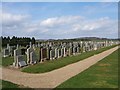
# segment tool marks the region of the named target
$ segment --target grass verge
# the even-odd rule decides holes
[[[87,52],[74,56],[62,58],[56,60],[44,62],[45,63],[39,63],[35,65],[32,65],[28,67],[22,69],[23,72],[32,73],[42,73],[51,71],[65,66],[69,64],[71,64],[79,61],[94,55],[95,54],[97,54],[109,49],[115,47],[116,45],[112,46],[111,46],[99,49],[99,50]]]
[[[2,89],[12,88],[17,89],[19,86],[16,84],[14,84],[10,82],[2,80],[0,80],[1,83],[2,81]]]
[[[94,65],[90,68],[79,74],[71,78],[60,85],[56,88],[55,89],[55,90],[59,88],[118,88],[118,53],[120,53],[120,49],[114,52],[113,53],[102,60],[98,62],[98,63]]]
[[[26,87],[19,85],[13,83],[8,81],[2,80],[0,80],[1,83],[2,81],[2,87],[1,85],[2,89],[3,90],[34,90],[34,89]]]

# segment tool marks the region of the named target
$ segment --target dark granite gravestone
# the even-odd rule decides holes
[[[48,49],[44,48],[42,50],[42,55],[43,59],[46,59],[47,57],[47,50]]]
[[[22,48],[21,50],[21,54],[24,55],[25,55],[26,49]]]
[[[50,60],[50,48],[48,46],[47,51],[47,60]]]

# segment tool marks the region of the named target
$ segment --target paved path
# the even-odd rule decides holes
[[[22,85],[33,88],[54,88],[63,82],[76,75],[85,70],[102,59],[107,56],[119,48],[117,47],[110,49],[101,53],[90,57],[81,61],[77,62],[73,64],[71,64],[59,69],[51,71],[51,72],[40,74],[31,74],[22,72],[15,70],[4,68],[2,70],[2,79],[5,80],[10,81],[17,84]]]

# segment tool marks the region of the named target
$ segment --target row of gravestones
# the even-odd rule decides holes
[[[40,46],[45,47],[50,46],[50,47],[54,46],[53,47],[65,46],[69,45],[67,46],[71,45],[75,44],[73,45],[86,44],[96,44],[94,43],[101,45],[103,44],[107,46],[114,43],[113,42],[113,41],[97,42],[89,41],[88,42],[84,41],[79,41],[81,42],[74,42],[70,43],[72,42],[62,43],[60,42],[56,44],[53,42],[43,43],[39,44],[39,43],[35,45],[35,44],[32,46],[37,47],[42,47]]]
[[[15,49],[14,52],[14,59],[13,66],[19,68],[17,67],[21,67],[31,64],[36,64],[37,62],[37,60],[34,48],[33,48],[31,43],[30,42],[30,46],[26,51],[26,53],[24,50],[24,52],[27,56],[27,63],[25,60],[25,55],[22,55],[21,51],[23,50],[19,49]]]
[[[69,44],[63,43],[59,45],[49,44],[48,45],[44,44],[39,46],[40,47],[39,54],[39,62],[41,62],[45,60],[49,60],[56,59],[62,57],[64,57],[78,54],[84,52],[90,51],[92,50],[96,50],[103,47],[108,46],[115,44],[116,43],[111,42],[113,43],[107,42],[76,42],[72,43],[67,43]],[[14,55],[14,61],[13,65],[16,67],[20,67],[25,66],[31,64],[36,64],[37,62],[37,58],[35,52],[36,45],[33,44],[33,46],[30,42],[30,46],[29,44],[30,47],[26,50],[27,59],[27,63],[25,60],[25,56],[24,56],[21,51],[24,51],[25,54],[25,50],[22,50],[18,49],[18,46],[17,44],[17,48],[15,48],[11,50],[9,48],[10,48],[8,44],[7,47],[7,48],[3,50],[5,50],[5,52],[4,56],[10,55],[7,53],[10,53],[12,50],[12,55]]]
[[[17,46],[9,46],[9,44],[7,44],[7,47],[2,50],[2,57],[14,56],[14,50],[19,48],[18,44]],[[24,55],[25,53],[26,48],[25,50],[25,48],[21,48],[21,54]]]
[[[9,46],[9,44],[7,44],[7,48],[3,49],[2,52],[2,56],[4,57],[13,56],[14,54],[14,50],[19,47],[18,46],[17,44],[17,47],[13,46]]]

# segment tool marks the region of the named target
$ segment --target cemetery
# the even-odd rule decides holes
[[[27,65],[27,68],[32,65],[33,66],[37,64],[41,64],[42,67],[42,63],[46,63],[48,60],[48,62],[50,61],[54,61],[54,62],[56,61],[63,62],[58,60],[63,59],[67,59],[78,57],[80,57],[78,58],[82,57],[83,52],[84,54],[85,52],[87,56],[87,53],[94,51],[92,52],[96,52],[96,51],[107,47],[114,46],[118,44],[118,41],[109,41],[105,40],[107,41],[98,41],[100,42],[92,41],[81,41],[73,42],[75,41],[71,42],[56,42],[58,43],[52,42],[46,42],[34,44],[33,45],[30,41],[28,46],[27,44],[23,49],[23,47],[17,44],[16,46],[9,46],[11,45],[7,44],[6,49],[5,47],[2,51],[2,55],[4,61],[5,58],[13,58],[12,66],[16,68],[20,68],[24,67],[24,69]],[[75,60],[73,58],[73,63]]]
[[[7,71],[3,69],[8,69],[7,73],[8,72],[12,70],[13,72],[12,76],[14,77],[14,71],[18,71],[16,72],[19,73],[21,72],[22,74],[18,74],[18,76],[19,77],[25,77],[21,78],[23,84],[22,84],[24,88],[39,88],[44,87],[44,89],[47,85],[49,87],[50,82],[55,78],[52,74],[48,77],[49,73],[50,72],[59,69],[63,68],[61,67],[66,67],[72,64],[76,63],[80,61],[84,61],[86,58],[90,58],[96,56],[101,53],[110,49],[114,48],[119,45],[119,41],[115,40],[94,41],[83,41],[79,40],[81,41],[62,42],[49,42],[51,41],[36,43],[34,44],[31,42],[25,46],[22,46],[18,44],[14,45],[13,46],[8,43],[5,47],[2,48],[2,61],[3,71]],[[66,86],[70,87],[69,84],[72,87],[74,87],[74,81],[76,81],[76,77],[79,77],[79,74],[76,76],[63,83],[59,84],[56,82],[57,87],[54,87],[55,89],[60,88],[67,88]],[[34,82],[42,82],[39,80],[43,80],[48,78],[51,80],[49,81],[46,80],[45,82],[49,82],[48,83],[44,83],[43,86],[39,86],[39,85],[34,87],[34,84],[32,83],[28,85],[27,84],[29,81],[28,76],[30,75],[30,79],[35,79],[36,81],[31,81]],[[4,81],[3,82],[7,84],[6,85],[10,84],[12,88],[18,88],[22,85],[17,83],[20,81],[14,83],[14,84],[10,82]],[[92,71],[88,69],[87,71],[88,75],[94,72],[94,70]],[[87,76],[84,73],[86,72],[83,72],[83,75],[84,78],[89,77],[89,79],[93,77]],[[92,68],[99,66],[99,64],[100,63],[101,65],[101,62],[97,62],[99,63],[96,65],[91,66],[94,67]],[[28,81],[24,83],[24,78],[26,78],[27,78]],[[42,72],[45,77],[41,78],[40,79]],[[84,81],[80,81],[83,79],[78,79],[78,83]],[[111,66],[115,69],[117,67],[113,66]],[[49,77],[52,75],[53,77],[53,79]],[[32,73],[33,75],[33,76],[31,75],[28,73]],[[27,74],[24,76],[23,76],[26,72]],[[56,86],[54,85],[52,86],[50,86],[50,88],[54,86]],[[60,75],[62,80],[63,77]],[[116,57],[114,56],[113,56],[114,59]],[[35,75],[35,74],[39,74],[40,75]],[[48,75],[44,75],[47,73]],[[106,62],[102,63],[105,64]],[[77,86],[76,84],[75,89]],[[95,87],[94,85],[91,86]],[[113,70],[110,71],[113,72]],[[82,74],[82,73],[80,74],[81,76]],[[10,75],[6,76],[9,77],[9,76]],[[38,81],[37,78],[39,78]],[[115,78],[114,78],[115,80],[117,79]],[[110,62],[113,63],[112,61]],[[95,77],[94,74],[93,76]],[[61,79],[60,81],[62,82]],[[112,56],[111,58],[112,60]],[[105,61],[107,61],[106,59]],[[102,68],[101,66],[100,68]],[[16,76],[15,78],[17,78]],[[67,76],[66,78],[68,78]],[[87,83],[86,81],[85,83]],[[67,85],[68,83],[69,85]],[[6,87],[5,85],[4,87]],[[97,85],[96,87],[98,87]],[[102,83],[102,80],[101,81]],[[82,88],[82,85],[81,86]],[[84,88],[84,85],[83,86]],[[45,86],[44,85],[45,84]]]
[[[41,0],[22,0],[24,1],[16,0],[1,0],[1,21],[0,52],[1,50],[0,57],[1,55],[0,68],[1,73],[0,82],[1,82],[0,86],[2,90],[6,89],[19,90],[23,89],[34,90],[42,90],[49,89],[47,90],[58,89],[83,89],[108,89],[108,90],[112,89],[119,90],[119,83],[118,72],[119,68],[118,64],[119,60],[120,43],[118,19],[118,12],[119,5],[118,1],[112,0],[96,0],[91,1],[77,0],[56,0],[58,1],[52,0],[45,1]]]
[[[16,46],[12,46],[9,44],[6,45],[2,50],[2,66],[3,66],[3,69],[8,68],[8,72],[12,70],[14,74],[14,70],[17,71],[17,73],[19,73],[19,72],[23,73],[23,75],[21,74],[24,78],[21,78],[23,80],[22,83],[24,83],[22,87],[26,88],[36,88],[39,87],[44,87],[45,88],[47,86],[49,87],[49,85],[51,80],[54,80],[54,78],[57,78],[53,76],[53,79],[49,77],[51,77],[52,74],[49,76],[49,72],[53,71],[54,72],[54,70],[61,69],[62,67],[65,67],[80,61],[84,61],[86,58],[91,58],[93,56],[97,56],[98,54],[108,50],[114,48],[119,45],[119,41],[116,41],[116,40],[105,40],[105,41],[42,42],[42,43],[33,44],[30,41],[29,44],[25,46],[22,46],[18,44]],[[55,89],[58,89],[58,88],[68,88],[68,87],[74,87],[74,88],[77,88],[77,85],[74,86],[74,82],[83,82],[81,78],[76,81],[76,78],[81,76],[81,75],[83,75],[84,79],[87,81],[85,78],[87,77],[90,77],[88,79],[91,79],[92,77],[91,76],[85,76],[90,74],[91,75],[92,74],[93,76],[96,77],[95,75],[97,74],[93,75],[93,72],[94,72],[94,66],[96,71],[98,66],[98,70],[100,68],[100,69],[105,67],[99,67],[99,64],[101,65],[101,64],[106,65],[106,62],[109,62],[107,60],[102,60],[101,62],[99,62],[91,67],[93,67],[93,71],[92,71],[92,68],[89,69],[86,71],[72,78],[69,79],[68,81],[66,80],[66,82],[59,84],[56,82],[57,87],[54,87]],[[40,80],[43,80],[44,81],[45,78],[49,78],[50,80],[49,82],[48,81],[45,81],[45,82],[48,82],[48,83],[44,83],[43,86],[39,86],[39,85],[34,87],[34,84],[33,83],[30,84],[30,82],[28,86],[27,83],[30,81],[27,81],[27,83],[26,82],[24,82],[24,78],[28,78],[27,76],[30,76],[31,79],[35,79],[36,80],[35,82],[42,82]],[[4,81],[6,83],[13,85],[13,87],[18,88],[21,86],[21,84],[18,84],[19,81],[14,84]],[[45,76],[44,78],[39,78],[38,81],[37,80],[38,77],[41,77],[42,72]],[[112,61],[112,56],[114,59],[116,54],[113,56],[112,54],[110,58],[111,58]],[[96,85],[92,85],[91,87],[100,87]],[[113,66],[111,68],[117,69],[117,67]],[[111,69],[111,71],[110,72],[113,72],[115,70]],[[99,79],[101,79],[101,82],[102,82],[102,78],[100,76]],[[115,62],[111,61],[111,65]],[[29,74],[29,73],[33,73],[33,76]],[[64,78],[60,75],[59,77],[61,76],[61,79]],[[107,74],[107,72],[102,72]],[[26,73],[25,77],[23,75]],[[109,80],[110,78],[105,78]],[[15,76],[12,73],[13,77]],[[17,84],[17,87],[14,85]],[[98,72],[98,74],[100,74],[100,72]],[[35,75],[35,74],[39,74],[39,75]],[[112,78],[116,80],[116,78]],[[56,85],[50,86],[51,87]],[[109,68],[109,67],[106,67],[106,68]],[[47,73],[48,75],[45,75]],[[19,74],[18,74],[18,77],[19,77]],[[91,80],[91,83],[92,83],[92,80]],[[79,84],[78,84],[78,87],[79,87]],[[84,84],[83,84],[83,87],[84,87]],[[103,87],[106,87],[106,86],[103,86]],[[95,73],[97,73],[97,71]],[[112,75],[114,75],[113,73]],[[66,78],[68,78],[67,76]],[[71,85],[71,86],[69,86],[69,85]],[[82,85],[80,85],[82,87]],[[6,71],[6,70],[3,70]],[[87,73],[87,74],[84,74]],[[14,77],[17,78],[17,77]],[[29,80],[29,79],[26,79]],[[87,83],[87,82],[84,82]],[[44,85],[45,84],[45,86]]]

